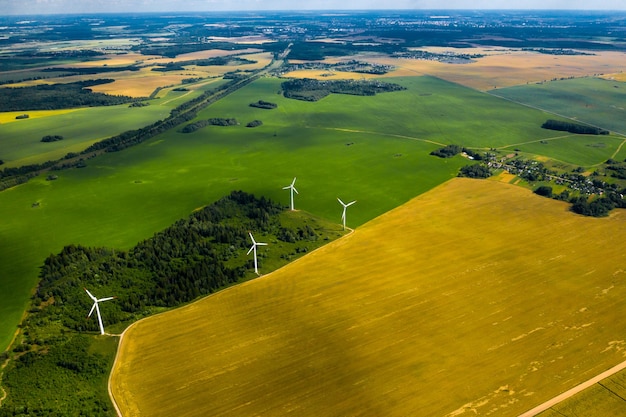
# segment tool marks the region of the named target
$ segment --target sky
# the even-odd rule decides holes
[[[299,10],[402,9],[556,9],[579,10],[626,10],[626,0],[428,0],[306,0],[302,1],[286,0],[126,0],[0,0],[0,14],[15,15],[28,14],[75,13],[94,13],[192,11]]]

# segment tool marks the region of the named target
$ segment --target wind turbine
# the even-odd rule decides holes
[[[94,302],[94,303],[87,317],[90,317],[94,310],[95,309],[97,314],[100,330],[101,335],[104,335],[104,329],[98,303],[101,302],[110,300],[116,298],[114,297],[109,297],[98,299],[94,296],[85,288],[85,290],[89,296]]]
[[[299,194],[297,190],[294,185],[296,181],[296,177],[295,176],[292,182],[289,186],[283,187],[283,189],[290,189],[290,208],[293,212],[294,208],[294,190],[296,194]]]
[[[254,254],[254,269],[256,274],[259,275],[258,269],[257,258],[257,246],[262,246],[267,245],[267,243],[257,242],[255,240],[251,232],[249,232],[250,237],[252,242],[252,246],[247,253],[248,256],[253,250]]]
[[[357,202],[356,201],[356,200],[346,204],[341,199],[337,198],[337,199],[343,207],[343,212],[341,217],[343,224],[343,230],[345,230],[346,219],[346,215],[347,207]]]

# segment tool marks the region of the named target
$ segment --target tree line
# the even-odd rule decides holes
[[[604,129],[592,126],[575,123],[550,119],[543,123],[541,127],[545,129],[555,130],[560,131],[566,131],[572,133],[578,134],[601,135],[608,135],[609,131]]]
[[[239,124],[235,118],[211,118],[209,119],[196,121],[187,125],[181,129],[181,133],[191,133],[195,131],[210,125],[217,126],[234,126]]]

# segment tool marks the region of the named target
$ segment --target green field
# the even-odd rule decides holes
[[[516,416],[623,361],[625,323],[619,319],[626,291],[625,272],[626,212],[619,211],[602,220],[568,213],[565,203],[543,198],[519,187],[493,181],[456,178],[367,223],[350,234],[262,278],[229,289],[179,309],[145,319],[129,328],[123,339],[111,378],[112,391],[125,416],[340,416],[434,416],[463,417],[479,415]]]
[[[16,167],[59,159],[71,152],[79,153],[95,142],[114,136],[122,132],[140,128],[167,117],[170,111],[182,102],[199,95],[203,91],[199,90],[188,94],[171,91],[164,91],[159,99],[149,100],[150,106],[130,108],[126,105],[66,110],[61,110],[42,117],[32,117],[28,119],[14,120],[16,115],[28,113],[28,111],[7,113],[11,121],[0,124],[0,157],[5,163],[2,167]],[[61,135],[64,139],[56,142],[42,143],[41,138],[47,135]],[[32,112],[36,116],[42,112]],[[206,88],[215,86],[210,84]]]
[[[547,82],[500,89],[490,92],[495,95],[533,106],[609,130],[626,136],[626,83],[598,78],[577,78],[571,79]]]
[[[549,154],[549,158],[557,162],[563,162],[585,167],[592,167],[603,163],[609,158],[613,158],[623,160],[623,156],[626,156],[623,148],[626,138],[614,135],[575,135],[565,132],[561,132],[562,136],[547,140],[535,140],[524,143],[516,144],[505,147],[501,147],[500,150],[510,149],[518,151],[533,157],[544,158]]]
[[[138,146],[90,160],[87,168],[58,172],[59,179],[51,182],[38,177],[26,184],[0,193],[0,217],[11,220],[0,223],[0,345],[3,349],[9,342],[37,279],[37,271],[45,257],[70,243],[127,248],[191,212],[237,189],[269,197],[288,204],[288,193],[280,189],[298,176],[296,206],[324,218],[340,220],[341,210],[336,198],[359,201],[350,211],[347,225],[356,227],[452,177],[467,161],[461,157],[445,160],[427,155],[442,144],[457,143],[467,146],[490,147],[558,137],[560,133],[539,128],[547,114],[431,77],[394,79],[409,90],[370,97],[332,95],[316,103],[289,100],[278,95],[280,80],[269,78],[261,79],[204,110],[198,118],[236,117],[242,125],[230,127],[207,127],[188,135],[171,130]],[[277,110],[264,110],[247,106],[260,99],[277,103]],[[254,119],[263,120],[263,126],[252,129],[244,125]]]

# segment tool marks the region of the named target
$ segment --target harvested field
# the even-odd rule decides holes
[[[624,360],[623,340],[626,324],[619,317],[626,291],[626,212],[618,211],[603,219],[581,217],[568,212],[565,204],[536,196],[529,191],[502,182],[454,179],[371,221],[349,235],[269,275],[222,292],[185,307],[141,321],[126,331],[111,378],[111,389],[125,416],[194,415],[395,416],[422,415],[457,416],[491,415],[515,416]]]
[[[561,78],[589,76],[599,74],[614,74],[624,70],[625,54],[620,52],[598,52],[594,55],[548,55],[535,52],[516,50],[492,50],[485,48],[455,50],[451,48],[425,48],[421,50],[438,53],[453,52],[467,54],[486,54],[481,58],[477,58],[474,63],[462,64],[454,64],[428,60],[410,59],[402,59],[366,54],[346,58],[346,60],[353,59],[398,67],[394,70],[383,77],[430,75],[480,90],[487,90]],[[289,77],[310,77],[315,75],[308,71],[301,74],[297,71],[285,75]],[[355,78],[361,78],[364,74],[356,74]],[[335,58],[327,62],[337,62]]]

